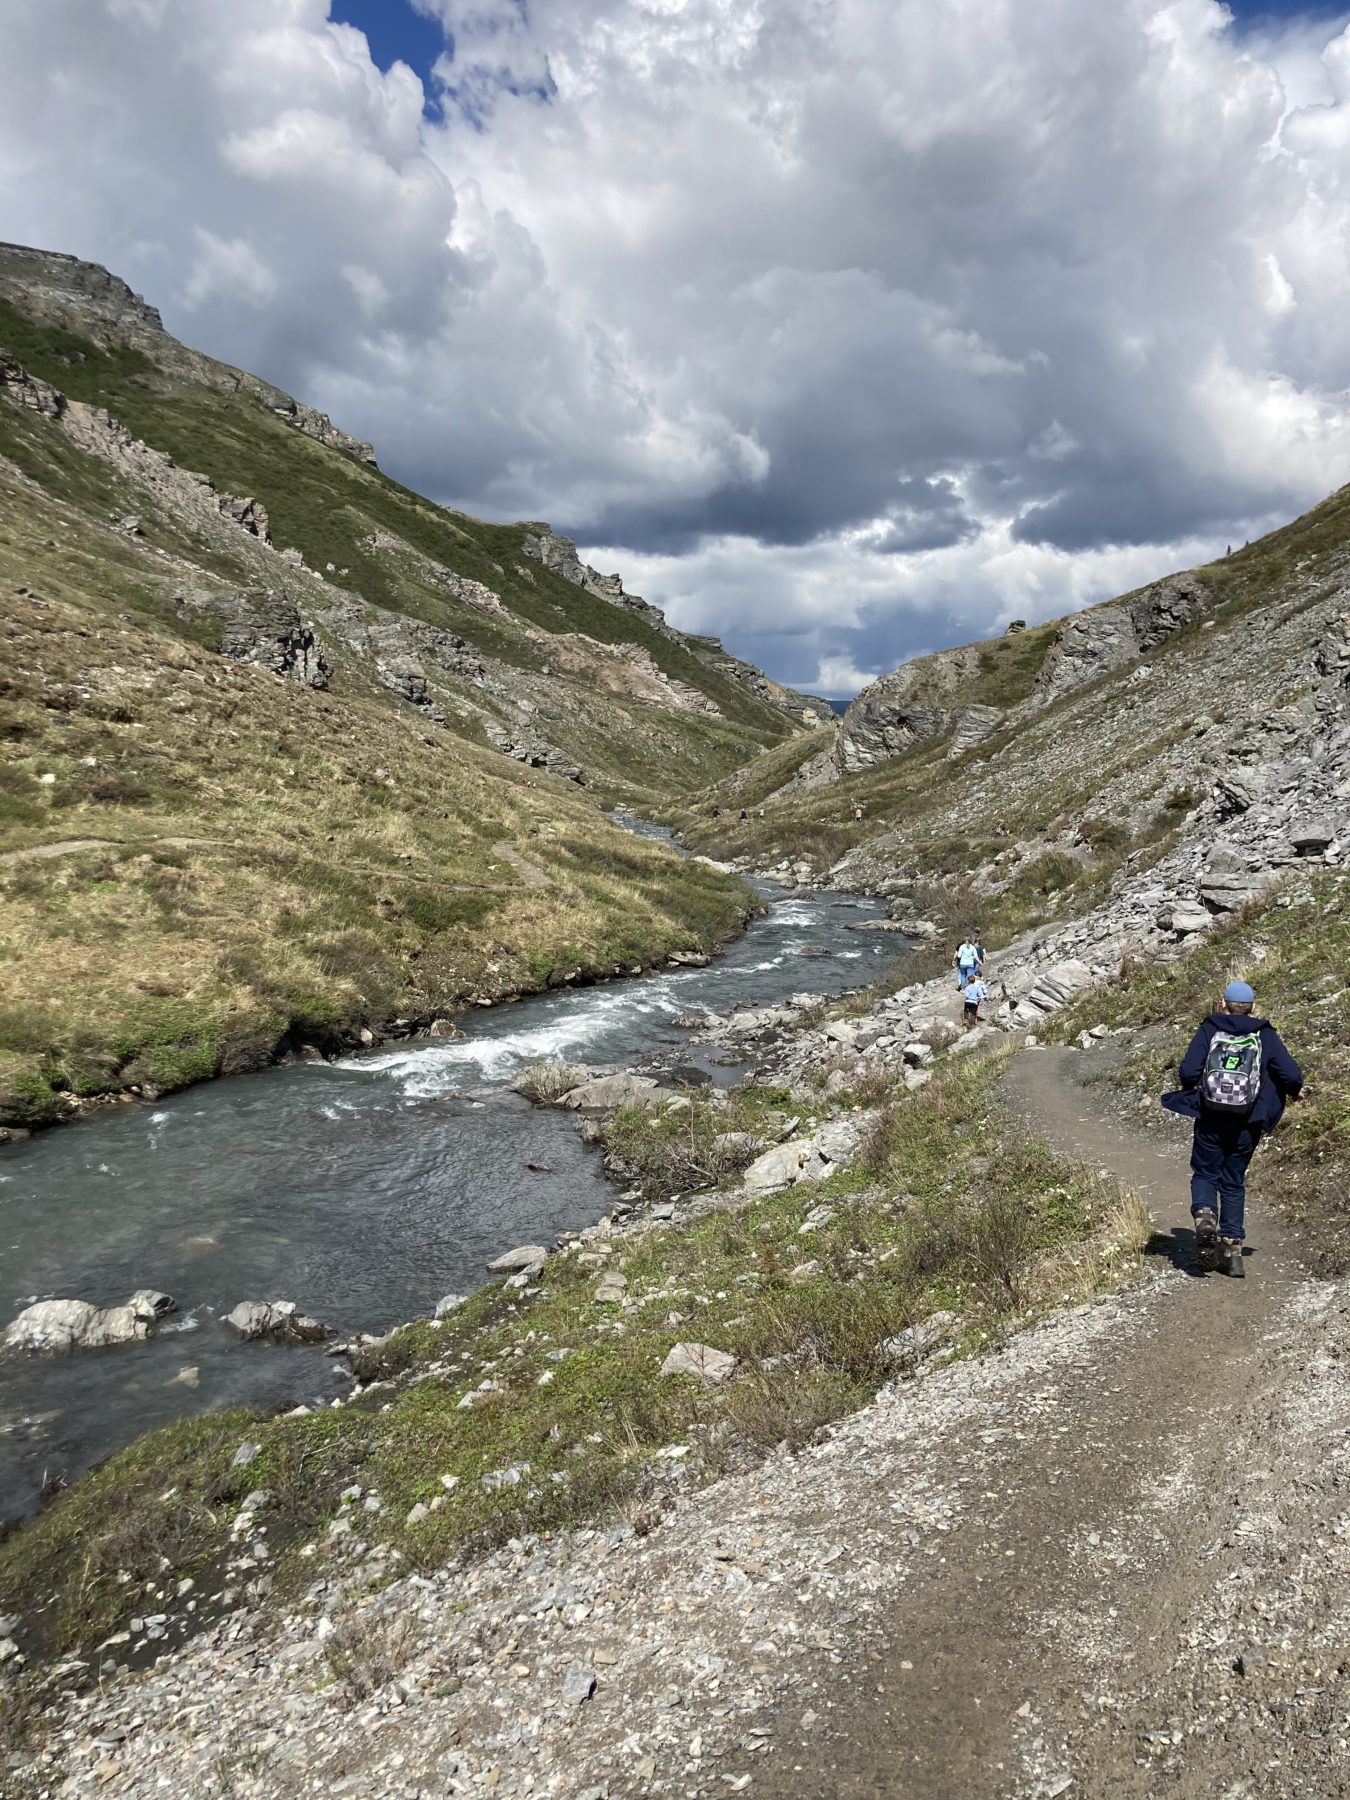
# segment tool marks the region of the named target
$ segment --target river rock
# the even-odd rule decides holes
[[[662,1365],[660,1373],[664,1376],[684,1374],[690,1375],[709,1385],[718,1385],[730,1378],[737,1366],[737,1358],[729,1353],[698,1343],[681,1342],[673,1346]]]
[[[317,1343],[335,1335],[332,1328],[300,1313],[295,1303],[287,1301],[260,1302],[244,1301],[235,1306],[223,1321],[247,1341],[269,1340],[292,1343]]]
[[[49,1300],[27,1307],[5,1330],[5,1348],[34,1352],[56,1352],[107,1347],[146,1339],[155,1321],[175,1308],[169,1295],[149,1289],[136,1292],[125,1305],[103,1309],[81,1300]]]
[[[624,1073],[600,1077],[584,1082],[564,1095],[562,1103],[568,1109],[593,1113],[616,1111],[625,1107],[650,1107],[657,1104],[663,1096],[656,1081],[649,1077]]]
[[[935,941],[940,935],[940,929],[937,924],[929,920],[915,917],[907,917],[902,915],[895,918],[894,923],[901,934],[925,942]]]
[[[538,1245],[526,1245],[518,1247],[500,1255],[486,1265],[490,1273],[512,1274],[543,1266],[549,1253],[545,1247]]]

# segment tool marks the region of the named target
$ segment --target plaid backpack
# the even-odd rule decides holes
[[[1211,1109],[1233,1112],[1247,1112],[1253,1107],[1259,1094],[1261,1082],[1261,1049],[1259,1033],[1233,1034],[1216,1032],[1209,1049],[1200,1083],[1200,1093],[1204,1104]]]

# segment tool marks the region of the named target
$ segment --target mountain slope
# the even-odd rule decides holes
[[[256,1062],[300,1042],[346,1042],[359,1027],[431,1020],[463,1001],[616,970],[714,943],[735,929],[750,901],[740,885],[620,832],[595,802],[657,803],[714,779],[815,720],[810,704],[595,574],[543,525],[491,525],[435,506],[382,475],[365,446],[278,389],[175,343],[154,312],[107,272],[74,259],[0,246],[0,619],[5,752],[0,788],[0,1126],[39,1122],[128,1084],[148,1093]]]
[[[1295,854],[1290,835],[1328,816],[1328,845],[1347,833],[1350,770],[1342,725],[1344,612],[1350,605],[1350,488],[1342,488],[1308,514],[1230,557],[1032,631],[918,660],[863,690],[834,732],[786,746],[710,790],[683,818],[692,844],[765,867],[780,858],[809,864],[815,875],[895,893],[897,911],[937,910],[956,927],[982,920],[996,941],[1007,941],[1025,926],[1078,915],[1157,869],[1156,890],[1215,909],[1260,887],[1263,872]],[[742,825],[735,812],[752,801],[757,813]],[[761,792],[769,768],[778,776],[776,792]]]

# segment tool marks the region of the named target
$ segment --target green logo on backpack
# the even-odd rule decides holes
[[[1239,1112],[1249,1111],[1258,1098],[1261,1082],[1261,1049],[1259,1033],[1236,1035],[1216,1032],[1209,1049],[1200,1084],[1201,1098],[1206,1106],[1216,1110]]]

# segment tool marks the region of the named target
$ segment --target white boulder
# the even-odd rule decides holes
[[[730,1378],[737,1366],[737,1358],[733,1355],[702,1344],[683,1342],[676,1344],[669,1352],[660,1371],[662,1375],[688,1374],[710,1385],[718,1385]]]
[[[149,1289],[139,1291],[124,1305],[105,1309],[81,1300],[53,1300],[36,1303],[19,1314],[5,1331],[5,1348],[34,1352],[58,1352],[107,1347],[147,1339],[156,1320],[174,1310],[174,1302],[169,1295]]]

